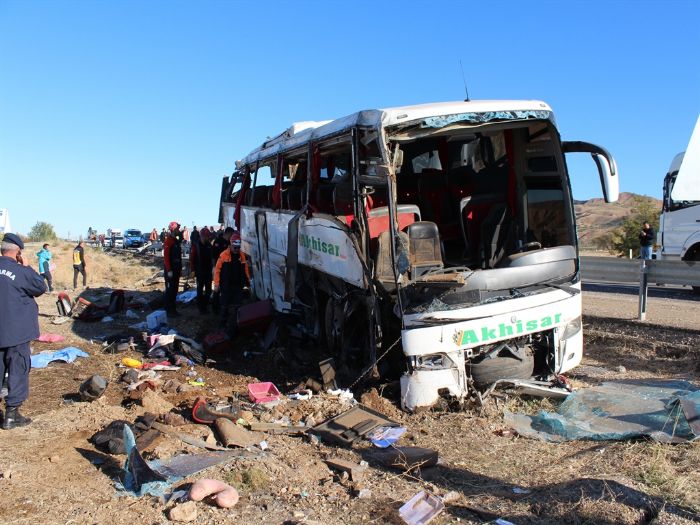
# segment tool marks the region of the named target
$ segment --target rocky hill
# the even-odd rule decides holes
[[[579,242],[581,246],[589,248],[596,247],[596,239],[601,238],[618,227],[626,216],[634,212],[640,199],[651,203],[660,213],[662,201],[655,198],[627,192],[623,192],[616,203],[608,204],[601,198],[596,198],[584,201],[575,201],[575,211],[578,227]]]

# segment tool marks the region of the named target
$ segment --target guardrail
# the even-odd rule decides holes
[[[673,285],[700,286],[700,262],[686,261],[621,259],[606,257],[581,257],[581,276],[583,280],[594,281],[626,283],[639,283],[639,320],[645,320],[647,307],[648,287],[649,282]]]

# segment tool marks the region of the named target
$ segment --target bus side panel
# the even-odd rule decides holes
[[[293,215],[289,213],[283,213],[272,211],[265,211],[267,232],[266,239],[260,239],[259,246],[266,246],[268,267],[269,291],[268,295],[273,301],[275,309],[280,312],[287,312],[291,310],[291,303],[284,301],[287,247],[288,225]]]
[[[357,287],[363,288],[366,283],[363,271],[362,263],[348,235],[335,221],[321,217],[302,218],[299,223],[299,263],[336,277]]]

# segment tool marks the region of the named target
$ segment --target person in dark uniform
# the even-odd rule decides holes
[[[245,263],[240,251],[241,241],[239,236],[235,235],[231,237],[229,248],[222,253],[217,262],[214,273],[214,290],[220,292],[221,322],[222,328],[226,329],[228,323],[229,313],[229,309],[232,305],[235,311],[242,301],[243,297],[243,289],[248,283],[247,271]]]
[[[225,230],[219,229],[212,243],[212,267],[216,266],[220,256],[229,246],[229,242],[231,237],[235,231],[232,227],[227,227]],[[219,313],[220,301],[220,295],[219,291],[215,289],[212,298],[212,307],[215,312]],[[214,236],[213,227],[210,227],[210,231]]]
[[[212,235],[207,228],[203,228],[197,236],[197,241],[192,241],[192,250],[190,256],[190,261],[195,273],[197,286],[197,300],[199,312],[203,314],[207,312],[208,305],[212,292],[213,265],[212,254],[212,245],[211,243]],[[194,231],[191,237],[194,238]]]
[[[173,317],[177,317],[179,315],[176,309],[176,298],[179,287],[179,280],[182,273],[182,251],[181,244],[182,240],[179,228],[180,226],[175,220],[169,223],[169,232],[165,240],[163,250],[164,273],[165,283],[165,306],[167,314]]]
[[[8,393],[5,398],[6,410],[2,426],[6,430],[29,424],[32,420],[21,415],[18,409],[28,397],[29,391],[29,374],[31,366],[31,357],[30,342],[39,336],[38,307],[34,299],[47,291],[43,278],[27,265],[21,254],[24,244],[18,236],[8,232],[4,237],[0,249],[0,382],[8,372]]]

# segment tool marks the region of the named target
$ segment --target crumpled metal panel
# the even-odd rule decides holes
[[[607,382],[597,386],[576,391],[562,403],[556,413],[542,411],[534,416],[504,412],[505,422],[523,436],[554,442],[577,440],[621,440],[648,437],[660,442],[672,442],[691,441],[698,438],[698,426],[695,420],[700,408],[700,389],[689,382],[678,380],[630,380],[615,382]]]
[[[537,110],[516,111],[476,112],[463,113],[444,116],[429,117],[423,120],[423,126],[433,128],[441,128],[454,123],[461,122],[486,123],[494,121],[511,120],[544,119],[548,119],[553,121],[553,115],[551,111]]]

